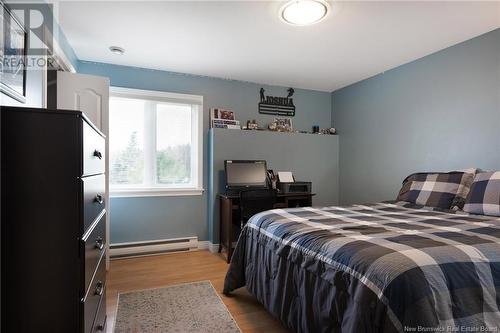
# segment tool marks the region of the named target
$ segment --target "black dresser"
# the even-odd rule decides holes
[[[72,111],[2,107],[0,109],[1,138],[1,332],[104,332],[106,324],[106,272],[105,175],[105,138],[80,111]]]

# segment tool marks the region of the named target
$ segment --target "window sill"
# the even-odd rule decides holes
[[[204,189],[184,189],[134,189],[112,190],[110,192],[110,198],[129,197],[147,197],[170,196],[200,196],[204,193]]]

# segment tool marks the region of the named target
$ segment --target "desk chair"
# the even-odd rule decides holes
[[[253,189],[251,190],[245,190],[240,192],[240,206],[241,228],[245,225],[252,216],[260,212],[268,210],[273,209],[276,202],[276,191],[271,189]]]

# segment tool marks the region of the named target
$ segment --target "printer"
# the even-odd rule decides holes
[[[312,193],[312,183],[305,181],[295,181],[295,180],[291,172],[278,172],[278,181],[277,188],[279,192],[284,193]]]
[[[278,188],[279,192],[284,193],[311,193],[312,191],[312,184],[311,182],[303,181],[295,181],[293,182],[279,182],[278,184]]]

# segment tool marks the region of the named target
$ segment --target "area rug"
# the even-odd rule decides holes
[[[117,313],[114,332],[119,333],[161,333],[165,332],[220,333],[240,333],[241,331],[220,298],[213,286],[209,281],[176,285],[168,287],[119,294]]]

